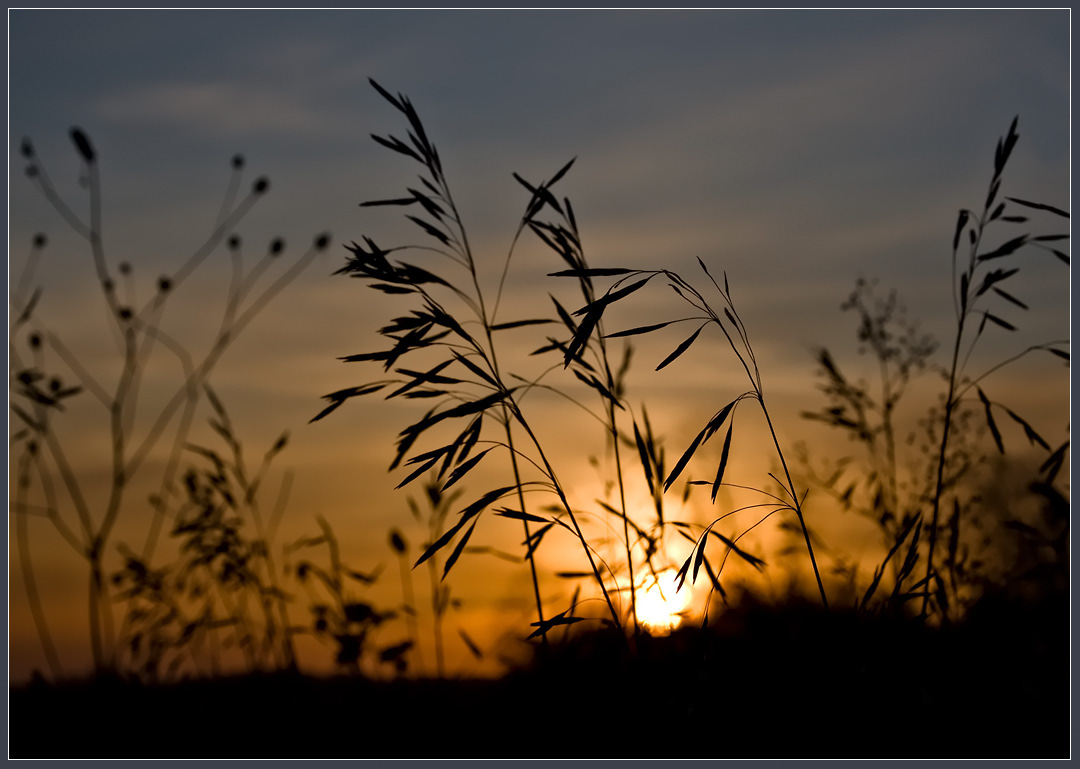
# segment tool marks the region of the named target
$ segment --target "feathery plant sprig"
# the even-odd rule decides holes
[[[900,466],[895,429],[897,409],[913,379],[925,370],[938,344],[930,335],[920,332],[917,324],[909,319],[895,289],[882,298],[876,292],[876,281],[860,278],[840,309],[857,313],[859,354],[870,353],[877,365],[877,389],[848,375],[826,347],[817,351],[820,385],[828,404],[817,411],[803,411],[802,416],[844,432],[864,450],[865,462],[854,462],[847,456],[827,469],[824,477],[815,469],[805,447],[796,455],[811,483],[831,494],[844,509],[853,509],[880,529],[888,555],[877,568],[862,604],[865,609],[878,586],[888,564],[893,561],[894,580],[899,580],[906,560],[892,560],[912,531],[931,490],[905,482]],[[916,532],[908,551],[917,553],[921,526]],[[907,594],[896,594],[902,601]]]
[[[547,630],[560,621],[545,619],[534,557],[537,546],[554,524],[569,530],[581,545],[615,626],[623,626],[601,571],[602,560],[588,542],[545,449],[519,405],[520,397],[532,387],[527,383],[511,386],[500,368],[495,341],[495,333],[551,321],[542,318],[495,323],[495,308],[489,310],[464,224],[456,206],[438,154],[408,97],[395,96],[372,80],[373,88],[408,120],[408,143],[395,137],[372,136],[376,142],[421,164],[420,186],[407,188],[408,197],[367,202],[361,205],[419,207],[427,218],[407,214],[407,218],[437,245],[411,245],[382,249],[370,237],[348,247],[352,255],[339,273],[371,281],[371,288],[390,294],[409,294],[418,298],[421,306],[379,330],[393,344],[388,350],[347,356],[342,360],[381,362],[388,373],[407,354],[423,350],[442,353],[442,360],[426,371],[398,366],[393,372],[401,376],[327,394],[328,405],[312,421],[323,418],[352,397],[389,390],[387,397],[430,398],[439,402],[420,419],[400,432],[391,471],[403,462],[413,469],[398,488],[434,469],[444,491],[460,481],[497,447],[508,451],[514,482],[488,491],[461,511],[458,521],[433,542],[417,561],[417,566],[458,538],[444,564],[443,576],[449,573],[469,541],[484,510],[506,496],[516,497],[517,509],[503,508],[494,515],[521,520],[538,616],[536,626],[546,641]],[[392,255],[409,251],[441,257],[464,272],[469,285],[464,289],[433,271]],[[451,422],[465,425],[450,444],[405,458],[419,438],[436,425]],[[555,493],[561,513],[550,519],[527,511],[525,493],[536,489]],[[521,232],[546,202],[543,192],[531,199],[508,252],[503,278]],[[480,441],[485,418],[500,424],[506,438],[472,456]],[[434,293],[447,290],[473,316],[462,321]],[[514,425],[524,432],[536,455],[533,459],[514,445]],[[525,461],[541,473],[541,481],[524,481],[520,464]],[[464,327],[475,320],[484,332],[478,337]],[[555,182],[569,169],[569,164],[552,178]],[[540,523],[542,528],[532,531],[529,523]]]
[[[154,681],[178,672],[186,662],[195,672],[202,672],[208,657],[210,675],[221,674],[221,653],[228,645],[240,650],[248,671],[293,667],[292,628],[286,607],[287,597],[280,583],[272,554],[275,536],[289,496],[292,475],[286,473],[268,517],[259,502],[272,463],[288,442],[285,432],[266,451],[254,475],[247,470],[241,443],[221,402],[208,388],[206,395],[214,407],[213,427],[226,446],[226,451],[188,444],[188,450],[203,459],[202,467],[190,467],[181,478],[184,495],[169,511],[172,524],[169,536],[178,541],[179,559],[158,568],[121,544],[123,567],[112,575],[112,584],[126,607],[118,637],[117,665]],[[223,630],[229,633],[222,643],[219,637]]]
[[[632,336],[654,332],[670,325],[686,323],[697,324],[697,328],[655,367],[659,371],[683,355],[709,325],[719,329],[745,372],[751,389],[735,398],[714,414],[679,458],[664,481],[664,492],[677,480],[696,451],[728,422],[728,428],[714,481],[699,483],[711,485],[711,498],[714,503],[720,487],[725,485],[724,477],[730,452],[735,410],[742,401],[749,399],[757,402],[765,419],[785,476],[785,481],[780,483],[785,497],[778,497],[758,489],[754,490],[772,497],[767,514],[736,538],[726,538],[712,527],[731,513],[714,520],[695,541],[694,549],[679,571],[680,585],[684,582],[692,562],[694,579],[705,559],[705,548],[711,534],[728,546],[724,558],[732,551],[755,567],[761,567],[761,560],[742,551],[736,544],[738,539],[776,513],[789,510],[795,513],[802,531],[822,602],[827,608],[828,602],[804,515],[803,505],[793,481],[766,403],[761,376],[746,327],[734,305],[725,272],[722,289],[699,257],[698,264],[724,302],[721,314],[714,310],[700,292],[675,272],[668,270],[642,270],[615,268],[563,270],[552,275],[566,277],[619,276],[606,292],[574,313],[581,318],[577,332],[566,347],[563,364],[569,366],[584,349],[608,308],[643,288],[655,278],[666,278],[669,286],[681,300],[695,310],[695,315],[607,334],[608,338]]]

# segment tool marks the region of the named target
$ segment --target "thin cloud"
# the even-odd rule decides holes
[[[342,135],[344,126],[339,118],[314,105],[301,101],[295,91],[280,91],[240,82],[219,81],[215,82],[175,82],[136,87],[107,96],[100,103],[99,116],[113,123],[142,123],[158,128],[166,126],[216,139],[243,139],[249,141],[254,137],[267,137],[297,139],[316,139]]]

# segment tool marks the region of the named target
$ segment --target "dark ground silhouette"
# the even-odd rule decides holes
[[[596,631],[552,648],[547,658],[498,680],[407,680],[375,682],[354,678],[321,679],[281,674],[151,685],[104,679],[63,685],[33,684],[11,690],[10,757],[737,757],[1065,757],[1069,754],[1068,603],[1064,593],[1035,602],[999,594],[982,599],[962,622],[931,630],[917,620],[870,616],[800,604],[767,606],[748,600],[721,615],[708,633],[689,627],[664,638],[642,637],[636,658],[629,658],[616,635]]]

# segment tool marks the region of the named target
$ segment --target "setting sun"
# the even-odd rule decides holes
[[[655,577],[650,575],[639,590],[636,600],[636,612],[638,620],[651,635],[666,635],[681,624],[692,597],[690,587],[685,585],[682,590],[677,590],[676,570],[668,569],[658,573]]]

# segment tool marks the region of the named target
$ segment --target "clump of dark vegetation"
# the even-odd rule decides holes
[[[124,566],[112,576],[117,598],[126,608],[119,634],[118,668],[138,671],[146,681],[174,677],[186,661],[200,675],[222,675],[222,652],[238,648],[248,671],[295,667],[295,654],[284,592],[279,582],[270,546],[285,506],[278,503],[264,523],[258,493],[273,458],[284,448],[287,436],[283,434],[268,451],[254,477],[248,477],[239,441],[235,438],[227,412],[209,388],[206,393],[215,411],[215,423],[230,451],[227,457],[208,447],[190,447],[206,459],[206,466],[188,468],[181,481],[186,496],[170,517],[173,522],[170,535],[178,545],[179,559],[156,568],[121,544]]]

